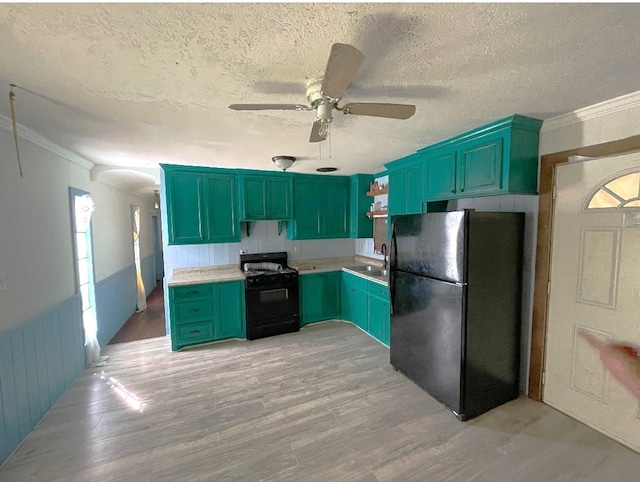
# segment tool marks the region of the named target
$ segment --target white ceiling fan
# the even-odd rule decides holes
[[[296,104],[233,104],[228,107],[234,110],[286,110],[305,111],[316,110],[316,119],[312,126],[309,142],[320,142],[327,138],[332,118],[332,113],[334,109],[346,114],[370,116],[397,119],[407,119],[414,115],[416,110],[415,105],[383,103],[348,103],[342,106],[338,106],[342,96],[364,59],[364,54],[352,45],[339,43],[334,43],[332,47],[324,75],[312,78],[306,83],[306,98],[310,105]]]

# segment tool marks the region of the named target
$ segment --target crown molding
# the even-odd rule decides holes
[[[47,150],[52,153],[80,166],[90,170],[96,165],[94,163],[58,145],[32,130],[18,123],[17,124],[18,136],[35,144]],[[0,127],[10,132],[13,132],[13,126],[10,118],[0,113]]]
[[[600,117],[604,117],[614,113],[640,107],[640,91],[639,91],[614,98],[564,114],[545,120],[541,128],[541,132],[549,131],[568,126],[581,123],[588,120]]]

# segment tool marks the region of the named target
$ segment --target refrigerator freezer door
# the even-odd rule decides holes
[[[461,348],[462,340],[464,287],[453,284],[400,272],[393,272],[393,281],[395,285],[395,300],[391,323],[390,360],[392,365],[432,396],[458,414],[461,414],[461,375],[462,365]]]
[[[393,220],[394,232],[394,257],[392,261],[392,269],[416,274],[451,282],[464,282],[465,222],[466,211],[453,211],[455,212],[432,213],[421,215],[394,216]]]

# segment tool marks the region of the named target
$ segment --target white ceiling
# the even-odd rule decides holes
[[[300,158],[290,171],[309,173],[322,166],[338,166],[336,174],[373,173],[383,170],[383,164],[440,140],[514,113],[546,119],[640,89],[640,4],[478,4],[289,3],[215,4],[0,4],[0,85],[16,84],[16,112],[19,123],[96,164],[143,167],[166,163],[275,170],[270,157],[283,154]],[[333,42],[350,43],[362,51],[366,58],[343,97],[343,102],[387,102],[416,104],[418,112],[408,121],[336,114],[328,142],[308,143],[314,112],[278,111],[240,112],[227,109],[231,103],[305,103],[305,81],[323,72]],[[105,173],[112,181],[137,184],[149,192],[153,179],[147,175]],[[0,114],[9,116],[8,95],[0,95]]]

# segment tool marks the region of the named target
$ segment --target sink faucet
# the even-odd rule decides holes
[[[387,246],[384,242],[381,246],[381,252],[383,255],[383,269],[387,269]]]

